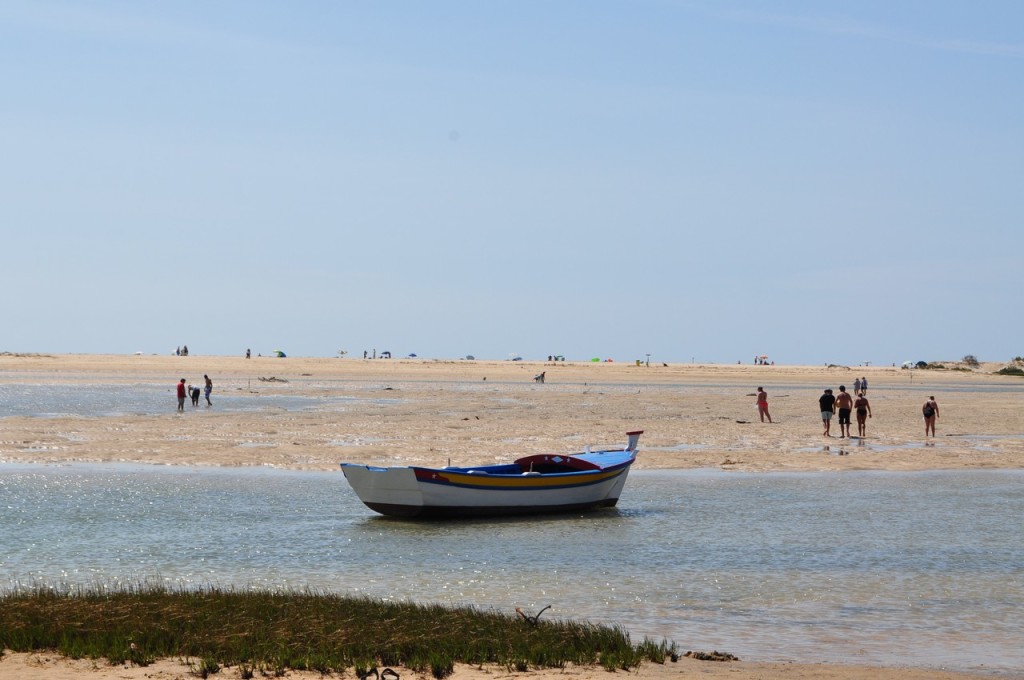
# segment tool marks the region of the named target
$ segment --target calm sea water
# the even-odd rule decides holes
[[[8,416],[59,417],[65,416],[94,417],[167,414],[176,411],[175,384],[171,383],[81,384],[19,382],[0,382],[0,418]],[[315,386],[325,391],[324,396],[304,396],[287,394],[288,385],[276,384],[272,395],[260,394],[260,381],[250,381],[245,389],[215,389],[212,398],[218,412],[252,412],[270,409],[296,410],[342,408],[356,398],[365,398],[380,403],[396,403],[399,398],[380,398],[380,381],[342,381],[348,389],[365,390],[365,397],[346,397],[330,395],[329,390],[343,383],[309,379],[302,386]],[[1020,395],[1020,388],[1015,385],[969,385],[943,384],[939,391],[933,383],[927,386],[900,384],[899,390],[917,390],[923,393],[978,392],[1003,392]],[[707,390],[734,393],[738,390],[735,384],[688,383],[676,385],[658,385],[659,389],[677,390],[682,394]],[[447,389],[492,390],[496,384],[522,385],[492,380],[488,383],[442,383]],[[610,390],[633,391],[651,386],[641,383],[613,384],[589,383]],[[778,384],[772,388],[776,391],[806,389],[805,386]],[[884,393],[888,388],[883,386],[872,390]],[[406,381],[410,383],[431,383],[435,381]],[[205,408],[205,400],[201,398],[201,408]],[[579,383],[576,387],[582,388],[587,384]]]
[[[358,502],[340,473],[102,465],[43,466],[0,463],[0,589],[36,583],[103,584],[157,580],[174,585],[320,589],[412,601],[475,605],[511,613],[517,605],[529,612],[553,605],[545,615],[620,624],[637,637],[670,638],[684,649],[725,650],[750,659],[824,661],[991,670],[1009,676],[1024,669],[1021,635],[1024,625],[1024,474],[1020,471],[758,474],[711,471],[633,471],[617,509],[579,516],[434,523],[379,518]]]
[[[68,416],[93,417],[166,414],[175,412],[177,407],[175,386],[149,384],[95,385],[0,383],[0,416],[64,417]],[[322,406],[326,403],[345,403],[343,398],[328,400],[309,397],[276,394],[271,397],[263,397],[255,393],[232,391],[219,392],[215,390],[211,397],[219,412],[251,412],[269,409],[300,410]],[[188,399],[185,406],[190,410],[206,408],[205,398],[200,397],[200,407],[193,407]]]

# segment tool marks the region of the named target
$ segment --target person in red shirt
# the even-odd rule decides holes
[[[186,379],[182,378],[178,384],[177,387],[178,411],[181,412],[184,410],[184,406],[186,395]]]

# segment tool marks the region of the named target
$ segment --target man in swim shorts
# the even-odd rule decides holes
[[[850,394],[846,392],[845,385],[839,387],[840,392],[835,401],[835,405],[838,409],[839,421],[841,432],[840,438],[846,437],[850,437],[850,426],[851,422],[850,418],[853,405],[853,400]]]
[[[835,408],[835,398],[831,389],[825,389],[823,395],[819,398],[820,412],[824,427],[824,436],[830,436],[830,427],[831,421]]]

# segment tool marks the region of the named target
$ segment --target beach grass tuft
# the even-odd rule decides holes
[[[533,668],[563,668],[568,664],[602,666],[610,670],[635,668],[645,661],[660,663],[676,650],[674,642],[645,640],[635,645],[623,628],[570,620],[548,620],[530,626],[514,615],[468,607],[393,602],[307,590],[286,592],[211,588],[173,589],[156,585],[136,584],[112,588],[59,587],[38,585],[0,595],[0,647],[22,652],[53,650],[72,658],[108,659],[111,663],[145,666],[159,658],[187,658],[192,674],[205,679],[226,667],[238,667],[241,675],[280,675],[289,670],[312,670],[326,675],[353,668],[359,678],[380,666],[403,666],[441,680],[453,673],[455,664],[498,664],[521,672]]]

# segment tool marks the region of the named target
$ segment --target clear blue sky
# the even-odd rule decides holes
[[[374,349],[437,358],[565,355],[569,359],[748,362],[760,352],[781,363],[887,364],[908,359],[1005,361],[1024,353],[1024,266],[1024,3],[915,1],[812,2],[644,0],[178,2],[8,0],[0,5],[0,226],[3,236],[1,352],[167,353],[184,343],[197,355],[283,350],[293,355],[328,356]]]

